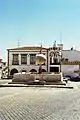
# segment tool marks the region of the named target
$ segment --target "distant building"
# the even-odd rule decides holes
[[[8,73],[6,61],[5,63],[1,58],[0,60],[0,79],[3,75],[3,77],[7,75]],[[6,70],[7,70],[7,71],[6,72]]]
[[[60,69],[61,69],[63,73],[65,69],[67,72],[66,68],[68,69],[70,66],[71,70],[73,66],[76,65],[76,70],[79,70],[80,56],[80,51],[74,50],[75,49],[67,50],[63,50],[63,44],[58,44],[54,43],[54,44],[51,48],[49,47],[50,48],[42,47],[42,48],[38,46],[34,46],[20,47],[11,49],[7,49],[8,53],[8,59],[7,63],[9,64],[7,64],[8,70],[8,77],[13,75],[14,73],[23,71],[30,72],[38,72],[39,67],[40,66],[36,64],[36,54],[39,54],[41,50],[43,55],[44,54],[45,55],[47,59],[45,63],[42,66],[43,72],[52,72],[57,71],[55,72],[60,71],[57,68],[58,65],[59,67],[61,63],[62,64]],[[60,56],[60,50],[62,54]]]
[[[6,62],[4,62],[1,58],[0,61],[0,70],[3,70],[6,66]]]

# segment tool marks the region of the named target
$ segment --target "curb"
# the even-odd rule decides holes
[[[74,89],[74,87],[72,86],[67,86],[55,85],[19,85],[15,84],[17,85],[13,85],[9,84],[11,85],[5,84],[1,84],[0,87],[41,87],[54,88],[63,88]]]

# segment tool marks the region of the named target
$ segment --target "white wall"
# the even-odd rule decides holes
[[[78,71],[79,69],[79,65],[62,65],[61,69],[64,75],[71,75],[72,74],[79,75],[79,73],[75,73],[74,71]]]

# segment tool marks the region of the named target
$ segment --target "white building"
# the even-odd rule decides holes
[[[47,59],[46,61],[43,65],[42,64],[43,72],[55,72],[53,71],[57,72],[60,71],[60,68],[64,74],[64,70],[67,71],[69,67],[69,70],[75,69],[73,70],[79,70],[80,53],[80,51],[75,50],[71,49],[73,50],[63,50],[63,44],[57,44],[57,47],[55,43],[51,48],[49,48],[41,47],[37,46],[33,46],[21,47],[11,49],[7,49],[8,53],[8,77],[13,75],[15,72],[19,72],[24,70],[28,72],[38,72],[39,67],[40,66],[36,64],[36,54],[39,54],[41,50],[43,55],[44,53]],[[62,63],[61,68],[59,67],[61,63]],[[62,51],[62,53],[60,56],[60,51]],[[62,58],[62,62],[61,61]],[[59,71],[58,69],[59,68]]]
[[[25,70],[28,72],[31,71],[37,72],[39,67],[40,66],[36,64],[36,54],[39,54],[40,52],[40,47],[34,47],[36,46],[28,47],[30,46],[26,47],[23,47],[11,49],[8,49],[8,76],[13,75],[13,73],[18,72]],[[42,53],[46,55],[47,58],[47,49],[46,48],[42,48]],[[46,71],[47,71],[47,60],[44,66],[43,64],[43,70]]]
[[[62,60],[63,58],[62,67],[62,71],[65,77],[66,76],[76,76],[80,75],[80,51],[73,49],[69,50],[63,50],[62,52],[63,56]]]

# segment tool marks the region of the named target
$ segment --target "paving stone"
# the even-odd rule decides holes
[[[37,88],[33,87],[35,88],[8,88],[0,89],[0,120],[80,120],[80,89],[74,89],[70,90],[66,89],[61,89],[45,88],[46,89],[41,88]]]

